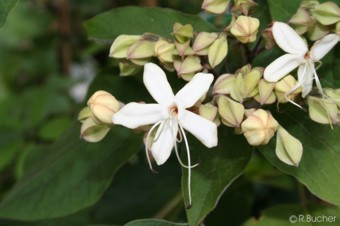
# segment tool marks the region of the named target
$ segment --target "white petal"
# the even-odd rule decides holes
[[[291,54],[286,54],[278,58],[265,68],[264,73],[264,77],[266,81],[271,82],[276,82],[288,74],[302,63],[304,62],[304,58],[301,56],[299,56]]]
[[[151,148],[151,152],[157,164],[160,165],[164,163],[169,157],[174,146],[176,141],[176,137],[178,130],[178,126],[173,124],[173,122],[169,121],[164,121],[160,126],[156,134],[159,134],[158,138],[156,139]]]
[[[181,106],[185,107],[183,108],[188,108],[193,106],[203,95],[207,93],[212,82],[214,78],[215,77],[211,74],[203,73],[197,73],[192,79],[192,80],[183,87],[176,95],[176,101],[180,102]]]
[[[288,53],[292,54],[305,55],[305,54],[308,50],[307,46],[300,36],[295,32],[295,30],[285,23],[279,22],[275,22],[272,29],[273,35],[276,42],[281,49]]]
[[[313,82],[313,71],[307,63],[300,65],[298,69],[298,83],[301,83],[302,91],[302,96],[303,98],[307,96],[310,92],[312,90]]]
[[[151,63],[147,63],[144,67],[144,71],[143,80],[146,87],[151,95],[154,99],[156,101],[161,104],[165,105],[169,105],[173,103],[174,101],[174,95],[170,85],[164,72],[160,67],[155,64]]]
[[[130,103],[126,105],[116,113],[113,115],[112,120],[114,124],[122,125],[131,129],[137,128],[137,127],[150,124],[153,124],[161,120],[166,117],[166,110],[162,105],[156,104],[144,104],[134,103]]]
[[[181,126],[192,134],[206,146],[209,148],[216,146],[218,142],[217,132],[217,128],[216,124],[198,115],[186,110],[184,110],[180,118],[179,119],[179,123]]]
[[[327,35],[316,42],[315,42],[310,51],[310,56],[314,61],[318,61],[324,57],[338,42],[339,41],[339,37],[335,34],[330,34],[328,35]]]

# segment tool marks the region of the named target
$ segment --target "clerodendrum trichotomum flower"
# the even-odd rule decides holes
[[[158,165],[163,164],[169,157],[173,148],[175,147],[176,154],[182,166],[188,168],[188,181],[189,205],[191,205],[191,191],[190,187],[191,181],[191,167],[190,152],[188,143],[184,129],[190,132],[206,146],[210,148],[217,145],[217,128],[216,124],[186,109],[192,107],[208,90],[213,80],[213,74],[199,73],[194,76],[191,81],[184,86],[175,96],[162,69],[153,63],[147,63],[144,67],[144,84],[151,95],[158,104],[152,104],[130,103],[125,106],[113,116],[113,123],[122,125],[132,129],[145,125],[153,124],[147,135],[146,144],[146,152],[151,170],[152,168],[148,153],[148,148],[151,138],[152,132],[157,129],[156,134],[152,142],[151,149],[151,153]],[[182,163],[179,157],[176,142],[180,142],[183,138],[186,147],[188,158],[188,164],[187,166]]]
[[[287,53],[274,61],[264,70],[264,78],[270,82],[276,82],[296,68],[298,67],[298,83],[285,95],[287,96],[296,90],[297,88],[302,87],[302,97],[306,97],[312,89],[313,79],[315,79],[319,92],[323,95],[321,84],[317,75],[314,63],[319,61],[339,42],[339,37],[335,34],[330,34],[325,36],[319,40],[308,50],[308,47],[301,37],[289,26],[287,24],[280,22],[275,22],[272,29],[274,38],[279,47]]]

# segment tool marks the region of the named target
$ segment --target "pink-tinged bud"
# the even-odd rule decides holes
[[[230,127],[240,127],[241,123],[243,119],[245,110],[243,105],[225,96],[220,96],[218,100],[218,111],[221,118],[222,123]]]
[[[189,24],[183,25],[179,23],[175,23],[173,27],[173,33],[176,39],[179,43],[183,43],[193,38],[193,28],[191,24]]]
[[[215,106],[209,103],[205,104],[203,104],[199,106],[199,115],[200,115],[205,118],[217,124],[218,127],[220,124],[220,122],[218,118],[218,108]]]
[[[190,46],[190,41],[190,40],[183,43],[175,42],[176,50],[175,48],[174,54],[178,55],[182,57],[190,55],[194,55],[194,52]]]
[[[114,41],[111,46],[109,56],[114,58],[121,59],[127,58],[128,52],[128,48],[139,40],[140,40],[141,36],[139,35],[119,35]]]
[[[219,77],[218,78],[215,83],[213,89],[213,94],[229,94],[233,88],[234,81],[236,77],[232,74],[224,74]]]
[[[155,54],[161,62],[168,63],[172,63],[174,59],[173,58],[173,52],[175,48],[175,45],[172,43],[170,43],[165,40],[161,39],[162,40],[157,41],[155,45]]]
[[[202,9],[203,9],[209,12],[217,14],[221,14],[221,13],[225,12],[229,4],[230,0],[204,0],[202,4]]]
[[[258,109],[247,117],[247,119],[242,123],[241,127],[247,140],[250,145],[256,146],[268,144],[270,140],[274,135],[279,125],[277,121],[272,116],[269,111],[261,110],[263,109]]]
[[[112,116],[120,109],[120,104],[116,99],[116,98],[109,93],[105,91],[96,91],[91,97],[87,103],[91,110],[94,121],[98,124],[102,124],[111,125],[113,124],[112,120]]]
[[[177,60],[175,60],[174,65],[178,75],[189,74],[197,72],[203,69],[200,61],[200,58],[196,56],[187,56],[183,61]]]
[[[192,48],[195,54],[198,55],[207,55],[208,53],[209,46],[217,39],[218,35],[217,33],[199,32],[196,37]]]
[[[245,16],[239,16],[236,20],[234,24],[232,26],[230,31],[239,41],[243,43],[247,43],[254,42],[256,39],[256,35],[258,31],[260,23],[258,19],[256,18]]]
[[[271,104],[275,102],[276,98],[275,93],[273,92],[275,85],[275,83],[272,83],[268,82],[263,79],[261,79],[258,84],[258,88],[259,94],[254,97],[254,99],[260,103],[262,105],[267,104]]]
[[[256,3],[252,0],[234,0],[234,5],[232,9],[232,11],[236,12],[239,11],[244,15],[248,15],[249,9],[257,5],[257,3]]]
[[[156,41],[152,40],[148,40],[148,38],[141,38],[141,39],[132,45],[128,48],[127,59],[142,59],[151,57],[155,55],[154,49]]]
[[[85,120],[81,127],[80,137],[85,140],[89,142],[98,142],[102,140],[106,135],[109,132],[110,128],[109,126],[101,124],[101,125],[96,124],[96,122],[92,119],[94,118],[87,118],[89,119]]]

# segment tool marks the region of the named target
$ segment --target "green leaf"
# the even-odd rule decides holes
[[[7,17],[9,13],[17,3],[19,1],[17,0],[1,0],[0,3],[0,29],[5,25],[7,18]]]
[[[267,0],[271,16],[272,16],[272,20],[287,22],[294,14],[296,12],[300,5],[302,0],[297,0],[289,1],[289,3],[287,3],[287,0]]]
[[[319,226],[330,225],[334,224],[335,225],[340,216],[340,209],[338,208],[322,206],[310,206],[307,210],[298,205],[288,204],[286,205],[280,205],[272,207],[263,211],[259,219],[251,219],[246,222],[243,226],[269,226],[285,226],[289,225],[300,226]]]
[[[340,61],[340,46],[339,44],[335,46],[333,50],[326,55],[321,61],[322,63],[320,67],[317,71],[320,80],[324,87],[339,88],[340,86],[340,75],[339,77],[340,71],[340,64],[336,63]]]
[[[290,166],[283,163],[275,156],[275,139],[272,139],[269,145],[259,147],[263,155],[275,166],[284,172],[294,176],[301,182],[313,193],[317,196],[333,204],[340,205],[340,191],[338,187],[340,180],[339,176],[340,172],[339,164],[340,160],[340,142],[339,144],[340,130],[339,126],[333,129],[328,125],[321,125],[311,121],[306,113],[293,106],[286,110],[285,109],[285,114],[275,115],[274,116],[285,129],[295,137],[300,140],[303,146],[303,155],[299,167]]]
[[[189,225],[194,226],[199,224],[216,206],[222,194],[243,171],[250,159],[251,155],[251,148],[248,144],[243,136],[233,134],[228,128],[223,130],[219,130],[219,143],[216,148],[208,149],[201,144],[197,139],[190,139],[190,143],[191,158],[193,162],[200,160],[200,164],[196,167],[192,169],[192,187],[191,185],[193,203],[191,208],[187,210],[187,214]],[[183,169],[182,186],[182,191],[186,205],[188,205],[188,194],[187,181],[188,173],[187,169]]]
[[[99,15],[85,22],[84,25],[90,38],[100,40],[113,40],[120,34],[135,35],[142,34],[147,32],[157,34],[169,38],[171,37],[172,28],[174,23],[178,22],[182,24],[191,24],[196,32],[201,31],[216,31],[216,28],[211,24],[205,21],[201,18],[195,15],[186,14],[175,10],[162,8],[149,8],[133,7],[127,7],[117,8]]]
[[[16,156],[17,152],[22,145],[23,141],[22,134],[19,133],[6,130],[1,130],[0,133],[0,171],[1,171],[6,167],[12,163],[14,157]]]
[[[52,119],[43,124],[43,125],[38,132],[38,134],[41,139],[48,140],[48,141],[52,140],[52,141],[58,138],[69,128],[72,123],[72,120],[68,117],[59,117]]]
[[[181,223],[175,223],[163,220],[148,219],[145,219],[141,220],[136,220],[128,223],[123,226],[187,226],[187,224]]]
[[[2,201],[0,205],[0,216],[5,218],[30,221],[34,220],[52,218],[67,215],[76,212],[97,202],[103,194],[111,182],[112,176],[139,148],[141,143],[140,137],[128,130],[121,127],[114,127],[108,137],[99,143],[93,144],[87,143],[79,139],[79,125],[76,124],[59,140],[41,154],[45,155],[38,159],[36,163],[13,188]]]

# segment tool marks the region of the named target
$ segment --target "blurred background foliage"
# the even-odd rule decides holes
[[[0,33],[0,197],[4,197],[17,181],[27,173],[26,169],[35,165],[44,164],[42,156],[51,154],[52,149],[46,148],[63,135],[73,124],[81,107],[85,105],[88,86],[98,72],[117,65],[108,56],[109,45],[101,45],[88,40],[82,25],[84,21],[100,13],[113,8],[128,5],[167,7],[194,14],[201,12],[201,0],[89,0],[85,1],[67,0],[23,0],[18,2],[9,15],[6,23]],[[115,176],[114,181],[96,204],[68,216],[47,220],[40,220],[29,222],[0,219],[0,226],[43,225],[91,225],[100,224],[123,225],[130,221],[141,218],[161,218],[177,222],[187,222],[180,187],[181,169],[175,158],[171,158],[168,164],[161,168],[158,177],[151,174],[145,161],[145,154],[141,151],[130,159]],[[253,152],[252,158],[245,171],[244,175],[237,179],[223,195],[217,207],[205,220],[205,225],[211,226],[219,225],[227,219],[229,225],[242,225],[250,218],[259,218],[264,210],[282,204],[292,204],[281,208],[290,210],[315,203],[323,203],[314,196],[301,184],[291,176],[283,173],[275,168],[257,152]],[[231,18],[210,16],[200,13],[207,19],[220,26],[225,25]],[[267,214],[282,212],[280,206]],[[74,130],[72,138],[78,139],[78,130]]]

